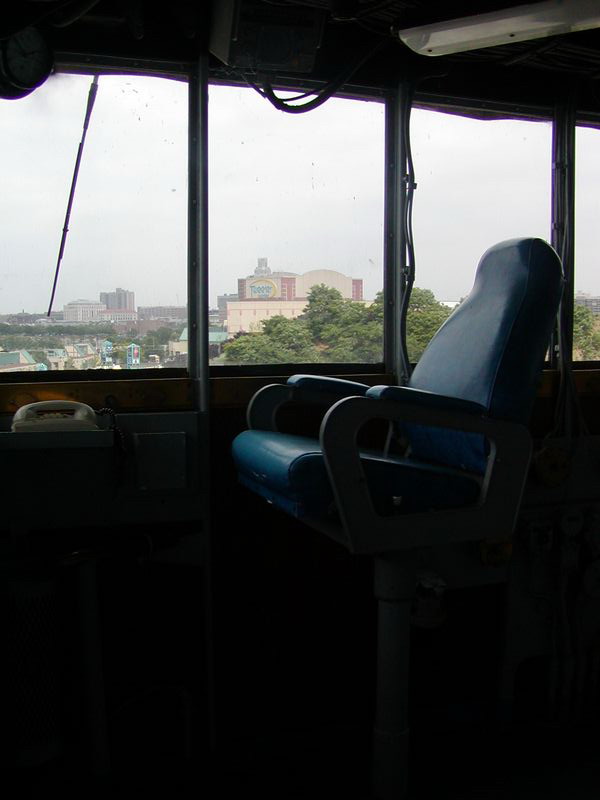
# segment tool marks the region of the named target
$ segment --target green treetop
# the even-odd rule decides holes
[[[242,334],[224,346],[224,359],[226,363],[249,364],[294,363],[375,363],[383,361],[383,335],[384,299],[381,291],[370,304],[343,298],[337,289],[320,284],[312,287],[307,296],[307,305],[300,317],[293,319],[276,316],[261,323],[262,331],[255,333]],[[437,300],[431,291],[413,288],[407,319],[409,358],[417,360],[434,334],[452,311]]]

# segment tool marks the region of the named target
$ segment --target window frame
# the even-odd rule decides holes
[[[188,146],[188,312],[189,350],[187,368],[162,369],[159,376],[155,370],[120,371],[116,370],[52,371],[37,373],[3,373],[0,377],[3,398],[27,384],[33,387],[55,384],[67,387],[86,384],[98,387],[132,383],[167,384],[174,381],[191,388],[191,406],[208,409],[211,380],[239,378],[283,378],[295,372],[381,377],[382,382],[397,380],[401,374],[397,315],[395,309],[401,301],[402,291],[399,276],[405,264],[406,244],[399,222],[404,200],[403,189],[406,144],[402,132],[401,106],[406,84],[391,86],[349,86],[338,96],[353,99],[379,100],[385,104],[384,251],[383,276],[386,302],[384,324],[384,358],[379,363],[241,365],[209,366],[208,347],[208,183],[207,179],[208,133],[208,85],[214,83],[242,85],[220,71],[209,71],[207,55],[196,62],[148,61],[126,58],[83,57],[70,54],[57,54],[57,70],[88,75],[109,74],[153,75],[187,82],[189,87]],[[473,98],[442,96],[435,93],[415,92],[412,106],[478,118],[503,116],[509,118],[552,121],[554,130],[563,127],[563,135],[569,135],[578,123],[600,128],[600,115],[564,114],[566,100],[555,107],[516,104]],[[277,88],[308,91],[320,88],[322,84],[307,80],[280,82]],[[574,362],[575,370],[598,369],[600,362]],[[556,180],[568,196],[573,190],[557,173]],[[565,223],[572,242],[575,221],[572,216]],[[572,259],[565,267],[567,280],[574,278]],[[553,202],[553,230],[561,224],[555,219]],[[546,365],[556,370],[557,359]]]
[[[289,376],[296,373],[309,373],[319,375],[348,376],[355,375],[379,375],[383,377],[391,372],[390,366],[394,361],[394,357],[386,353],[386,332],[390,316],[387,303],[384,314],[384,337],[382,357],[381,361],[369,363],[359,362],[329,363],[300,362],[271,364],[209,365],[210,379],[242,377],[271,376],[276,377]],[[396,281],[391,276],[395,266],[389,259],[388,242],[393,235],[390,229],[390,223],[394,217],[388,215],[387,199],[390,192],[396,192],[389,184],[391,171],[393,175],[391,180],[395,182],[395,165],[390,163],[390,142],[388,142],[388,117],[390,113],[390,103],[394,103],[396,92],[385,87],[367,86],[360,86],[349,84],[342,90],[335,93],[335,97],[352,100],[379,101],[384,105],[385,124],[384,131],[384,158],[385,162],[384,181],[383,238],[383,290],[385,295],[387,285]],[[323,87],[322,82],[299,78],[293,82],[279,79],[274,89],[282,91],[316,92]],[[252,89],[241,79],[232,78],[231,71],[218,68],[209,73],[209,85],[231,86]]]
[[[89,76],[100,75],[126,75],[161,78],[180,81],[188,84],[188,126],[187,149],[188,173],[188,224],[187,271],[188,331],[202,329],[201,317],[206,317],[206,328],[208,328],[208,314],[202,314],[203,305],[192,306],[190,286],[199,286],[202,264],[199,259],[201,232],[195,230],[195,236],[190,236],[190,218],[196,219],[197,209],[202,206],[200,195],[201,183],[199,176],[201,159],[197,156],[201,150],[200,133],[201,119],[199,113],[194,113],[200,104],[193,95],[192,87],[197,88],[201,81],[202,64],[99,56],[82,60],[75,55],[64,53],[56,53],[55,72]],[[192,357],[188,354],[188,367],[168,367],[159,371],[152,369],[127,370],[51,370],[36,372],[7,372],[0,374],[0,387],[29,384],[35,386],[46,384],[79,384],[86,382],[111,384],[132,381],[148,382],[178,379],[186,381],[195,378],[190,367]],[[194,349],[190,340],[190,350]]]

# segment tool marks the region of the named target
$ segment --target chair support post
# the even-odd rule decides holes
[[[375,556],[374,561],[374,592],[378,607],[377,673],[375,721],[373,735],[372,789],[375,800],[405,800],[408,790],[408,758],[409,736],[408,704],[410,640],[410,613],[416,585],[416,556],[411,552],[393,556]]]

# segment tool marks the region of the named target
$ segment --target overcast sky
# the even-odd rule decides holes
[[[219,294],[237,291],[237,279],[252,274],[259,257],[267,257],[271,269],[299,272],[327,267],[364,280],[367,298],[381,287],[383,248],[384,114],[381,103],[334,99],[307,115],[288,115],[276,110],[249,88],[210,87],[210,235],[211,305]],[[121,287],[135,292],[137,305],[184,304],[186,296],[186,211],[187,87],[179,81],[127,76],[102,76],[87,138],[55,304],[57,310],[72,299],[98,300],[99,293]],[[418,286],[432,289],[440,300],[457,300],[469,291],[477,261],[487,246],[506,238],[526,235],[550,236],[551,125],[511,121],[484,122],[417,110],[413,112],[412,133],[417,182],[414,215]],[[64,75],[51,77],[42,88],[20,101],[0,101],[0,137],[2,170],[0,262],[0,312],[46,310],[91,78]],[[599,244],[600,131],[581,130],[578,134],[577,255],[577,289],[600,295],[600,271],[594,266]]]

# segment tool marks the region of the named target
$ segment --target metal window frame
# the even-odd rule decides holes
[[[551,243],[562,258],[565,283],[562,304],[562,323],[565,328],[566,342],[563,334],[563,349],[558,346],[558,318],[555,332],[550,345],[550,368],[557,369],[565,359],[571,364],[573,333],[574,281],[575,203],[575,148],[576,106],[573,95],[558,100],[553,107],[506,103],[474,98],[443,97],[439,95],[416,92],[412,106],[479,119],[494,118],[517,119],[551,122],[552,126],[551,201]],[[398,262],[401,270],[405,262]]]
[[[207,56],[202,56],[197,64],[114,58],[85,58],[67,53],[58,53],[57,64],[61,70],[91,74],[97,72],[150,75],[188,81],[189,91],[188,146],[188,332],[189,340],[188,369],[180,371],[182,378],[189,378],[193,385],[194,408],[207,412],[209,405],[209,375],[240,376],[274,373],[283,374],[304,369],[321,373],[391,373],[401,382],[407,371],[402,356],[402,326],[398,315],[403,293],[403,275],[407,265],[406,234],[403,222],[406,210],[405,180],[407,157],[407,145],[402,117],[403,93],[409,90],[405,82],[388,91],[373,87],[349,87],[338,95],[352,99],[379,99],[385,104],[383,285],[385,301],[383,359],[381,364],[350,363],[341,365],[246,365],[218,368],[219,372],[209,369],[208,338],[208,97],[208,83],[217,83],[209,73]],[[495,116],[550,120],[553,126],[552,203],[552,243],[563,258],[565,274],[565,302],[571,344],[574,295],[574,180],[576,112],[572,97],[559,101],[553,111],[544,107],[503,104],[469,98],[456,98],[416,93],[413,105],[454,113],[483,111]],[[70,375],[54,373],[51,381],[81,380],[81,373]],[[31,374],[15,374],[11,381],[17,384],[30,381]],[[109,379],[142,379],[148,375],[111,375]],[[562,354],[553,354],[552,367],[556,367]]]
[[[175,61],[118,57],[92,56],[59,51],[55,55],[55,68],[57,72],[86,75],[105,74],[135,75],[176,80],[188,83],[188,210],[187,285],[189,351],[187,368],[169,368],[159,375],[153,370],[129,371],[125,374],[118,371],[51,371],[43,373],[13,373],[0,375],[0,384],[6,385],[31,383],[38,385],[49,383],[66,385],[83,381],[103,382],[107,383],[179,378],[193,381],[193,406],[199,410],[208,410],[208,294],[207,269],[208,238],[207,227],[207,138],[206,134],[207,116],[207,56],[202,56],[197,63]]]
[[[397,337],[387,335],[387,327],[392,316],[386,305],[384,317],[384,339],[382,357],[380,362],[308,363],[299,362],[275,364],[222,365],[209,367],[210,376],[214,378],[226,377],[231,378],[238,377],[273,376],[282,377],[301,372],[326,375],[367,375],[372,374],[383,375],[392,371],[397,374],[395,368],[396,358],[386,352],[386,340],[397,342]],[[387,234],[395,238],[391,228],[396,210],[395,204],[390,214],[388,203],[394,204],[395,189],[390,184],[391,175],[389,166],[395,159],[391,153],[395,147],[394,140],[388,134],[388,128],[391,123],[390,115],[395,113],[391,108],[396,106],[398,93],[377,87],[347,85],[341,90],[335,93],[335,97],[353,100],[379,101],[383,103],[385,119],[384,124],[384,201],[383,222],[384,230],[382,275],[384,296],[388,285],[395,284],[395,259],[392,252],[388,250]],[[307,80],[287,81],[280,79],[275,89],[314,92],[322,88],[322,82]],[[234,86],[251,89],[237,75],[219,72],[208,74],[209,84]]]
[[[556,103],[553,116],[552,167],[552,244],[560,256],[563,266],[564,286],[559,315],[560,319],[551,352],[551,367],[557,367],[564,361],[569,368],[572,364],[575,286],[574,263],[575,241],[575,143],[576,115],[574,97],[570,95]],[[559,338],[559,327],[563,329]]]
[[[195,407],[200,412],[207,413],[209,408],[209,358],[208,335],[209,325],[208,266],[208,55],[203,55],[190,73],[189,84],[188,157],[188,372],[192,382]]]

